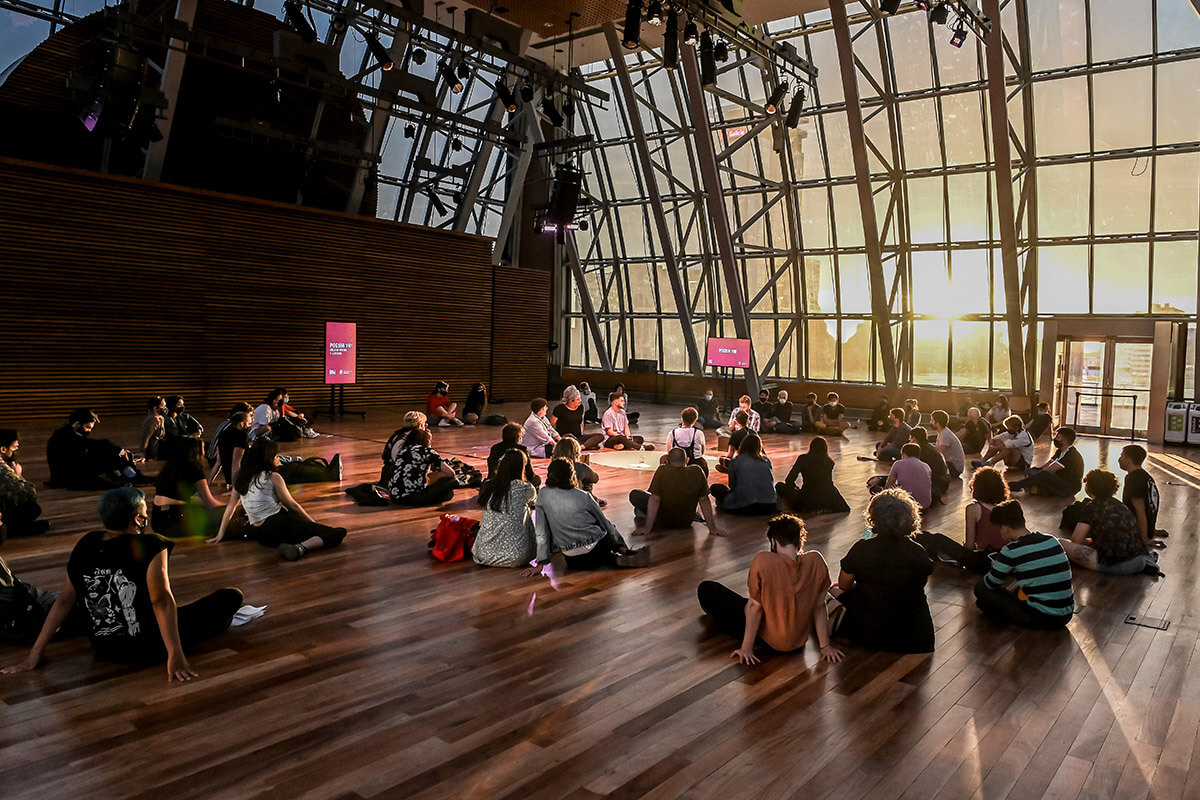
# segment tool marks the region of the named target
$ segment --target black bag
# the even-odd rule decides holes
[[[464,462],[460,459],[454,457],[443,459],[444,463],[448,464],[454,472],[458,487],[469,488],[478,488],[482,482],[482,475],[481,471],[472,467]]]
[[[0,558],[0,641],[15,644],[30,644],[36,639],[46,619],[49,609],[58,595],[50,592],[40,592],[24,582],[16,578],[6,564]]]
[[[1064,531],[1073,531],[1082,518],[1092,501],[1088,498],[1071,504],[1063,510],[1059,528]]]
[[[874,475],[867,480],[866,485],[871,495],[874,495],[884,490],[888,476],[884,475]]]
[[[363,506],[386,506],[390,505],[390,499],[385,496],[381,496],[376,490],[376,485],[369,483],[364,483],[350,487],[345,490],[346,494],[352,497],[357,504]]]
[[[492,415],[484,415],[479,418],[478,423],[479,424],[491,426],[504,426],[508,421],[504,415],[494,414]]]

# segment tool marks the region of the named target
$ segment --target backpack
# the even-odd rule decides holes
[[[480,521],[449,514],[442,514],[437,528],[432,531],[428,546],[432,557],[443,562],[452,562],[465,560],[471,557],[471,548],[480,525]]]
[[[467,464],[459,458],[452,457],[443,459],[444,463],[450,466],[455,474],[457,485],[462,488],[478,488],[482,482],[482,475],[481,471]]]
[[[28,644],[33,642],[40,632],[48,613],[49,606],[43,604],[29,585],[15,577],[4,561],[0,558],[0,642],[16,644]],[[51,605],[57,594],[45,593],[44,600],[49,600]]]

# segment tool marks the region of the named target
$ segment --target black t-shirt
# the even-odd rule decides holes
[[[1076,493],[1082,486],[1085,466],[1081,454],[1072,446],[1062,453],[1055,460],[1063,466],[1057,473],[1060,479],[1071,485]]]
[[[1122,501],[1133,510],[1132,500],[1139,498],[1144,501],[1149,535],[1153,535],[1156,528],[1159,505],[1159,494],[1156,483],[1146,470],[1138,469],[1129,473],[1126,477],[1123,490]]]
[[[585,412],[582,403],[573,411],[564,404],[560,403],[552,410],[551,414],[555,419],[555,430],[562,436],[572,436],[580,441],[584,438],[582,430]]]
[[[752,410],[758,413],[762,419],[770,419],[773,415],[773,405],[768,401],[761,400],[751,406]]]
[[[719,411],[719,406],[715,398],[712,400],[701,399],[696,405],[697,410],[700,417],[706,419],[715,419]]]
[[[496,443],[491,447],[487,460],[488,474],[493,474],[497,469],[501,458],[509,449],[518,449],[528,454],[528,449],[522,444],[509,445],[501,441]],[[535,487],[540,486],[541,480],[534,471],[527,458],[525,473],[525,481],[532,483]]]
[[[895,652],[931,652],[934,647],[934,629],[925,594],[925,584],[934,567],[922,547],[909,538],[875,537],[855,543],[841,562],[841,569],[855,576],[855,585],[842,596],[847,610],[842,630],[854,643],[867,648]]]
[[[155,486],[155,493],[171,499],[186,501],[190,500],[197,495],[196,483],[205,478],[204,472],[193,464],[185,464],[177,471],[166,467],[160,474]]]
[[[730,436],[729,445],[735,454],[737,453],[742,443],[752,430],[748,427],[735,430]]]
[[[1026,427],[1032,438],[1036,440],[1045,432],[1052,422],[1051,415],[1042,413],[1034,415]]]
[[[789,402],[778,403],[774,405],[774,417],[783,422],[790,423],[793,411],[793,403]]]
[[[155,534],[119,534],[106,540],[103,530],[87,533],[76,545],[67,565],[68,574],[90,626],[90,638],[97,651],[106,658],[122,660],[161,646],[161,637],[147,587],[146,575],[151,562],[162,551],[170,552],[174,545],[171,541]]]
[[[832,420],[836,420],[847,412],[846,411],[845,406],[840,403],[834,404],[828,403],[822,406],[822,413],[824,418]]]
[[[217,447],[222,467],[222,473],[227,483],[231,483],[235,477],[232,473],[233,465],[233,451],[238,448],[247,449],[249,445],[247,431],[238,429],[235,425],[231,425],[221,432],[217,441]]]

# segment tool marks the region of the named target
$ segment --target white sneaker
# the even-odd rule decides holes
[[[438,421],[437,426],[442,427],[448,427],[452,424],[447,418],[442,418]]]
[[[461,427],[466,424],[461,420],[456,418],[451,421],[454,426]]]
[[[311,428],[307,428],[304,432],[304,437],[310,439],[319,438],[320,434]]]

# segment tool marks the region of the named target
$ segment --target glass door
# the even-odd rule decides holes
[[[1060,339],[1056,346],[1057,370],[1055,393],[1056,413],[1062,424],[1075,428],[1078,432],[1106,435],[1145,435],[1149,416],[1150,378],[1153,342],[1109,337],[1089,339],[1068,338]]]

